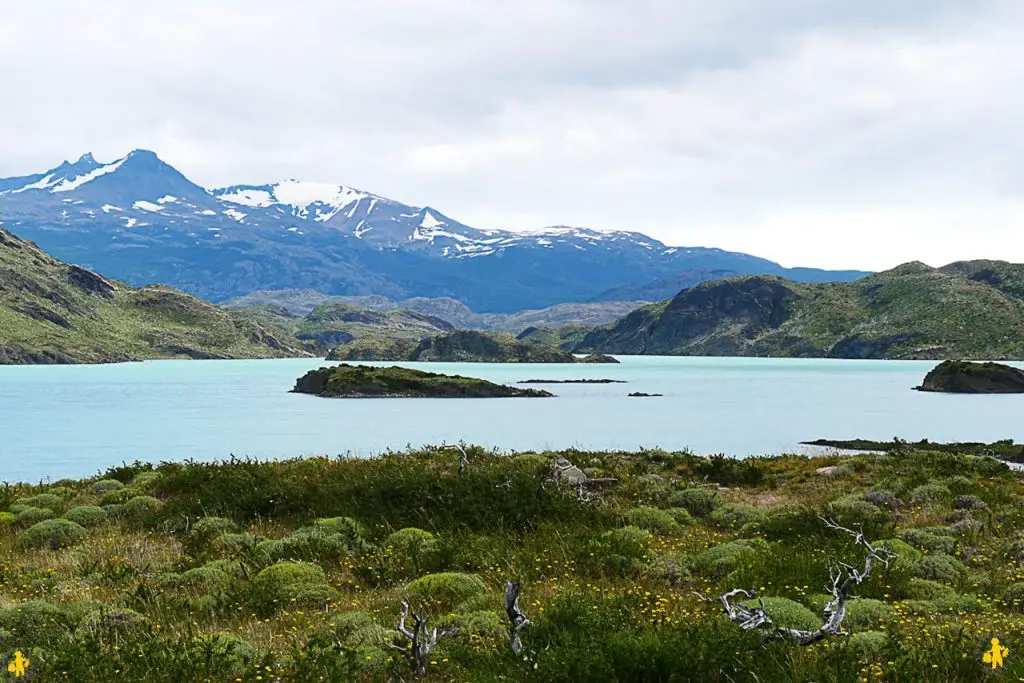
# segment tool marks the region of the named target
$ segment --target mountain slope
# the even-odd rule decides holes
[[[9,229],[33,241],[57,257],[137,285],[161,281],[215,302],[258,290],[311,289],[330,295],[455,298],[479,312],[502,313],[591,300],[610,289],[647,283],[691,270],[786,275],[800,280],[851,279],[864,273],[783,268],[775,263],[749,255],[702,247],[670,247],[638,233],[558,227],[523,233],[469,227],[432,208],[411,206],[349,187],[290,181],[261,185],[239,185],[211,190],[201,188],[149,151],[139,150],[106,165],[87,155],[42,173],[0,180],[0,217]]]
[[[34,245],[0,228],[0,363],[94,363],[156,358],[218,358],[239,357],[256,358],[307,355],[303,350],[254,323],[241,320],[225,310],[166,287],[135,288],[106,279],[87,270],[57,261]]]
[[[575,351],[628,354],[771,356],[931,359],[953,357],[997,359],[1024,359],[1024,301],[1018,288],[1024,266],[997,262],[964,262],[937,269],[915,262],[851,283],[800,284],[773,277],[752,276],[707,283],[681,292],[673,299],[638,309],[617,322],[589,332]]]

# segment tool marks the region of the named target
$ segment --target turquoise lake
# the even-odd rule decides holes
[[[369,455],[390,448],[463,441],[513,450],[577,447],[583,449],[659,447],[738,456],[808,451],[798,442],[818,438],[847,438],[961,440],[1024,439],[1024,395],[964,396],[919,393],[911,390],[935,363],[921,362],[722,358],[623,357],[620,365],[401,364],[437,372],[474,376],[509,384],[528,379],[607,378],[625,380],[628,384],[547,386],[556,399],[325,399],[288,393],[298,375],[325,364],[323,360],[167,361],[98,366],[0,366],[0,481],[35,481],[92,475],[121,462],[227,458],[232,455],[273,458],[318,454]],[[627,398],[632,391],[665,394],[660,398]]]

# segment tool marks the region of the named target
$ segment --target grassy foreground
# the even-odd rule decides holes
[[[459,626],[460,634],[441,638],[428,663],[428,681],[975,681],[1024,677],[1024,483],[993,458],[921,451],[842,458],[789,456],[741,461],[658,451],[560,453],[595,477],[618,479],[581,498],[577,490],[557,485],[550,474],[554,453],[503,455],[467,447],[468,463],[457,450],[425,449],[370,458],[120,466],[94,479],[0,489],[0,610],[3,657],[23,651],[35,681],[414,681],[412,667],[389,643],[403,643],[396,629],[403,599],[442,628]],[[759,589],[776,624],[815,628],[831,561],[859,564],[864,556],[847,537],[824,529],[819,514],[855,526],[900,556],[887,569],[878,567],[850,604],[846,623],[852,634],[806,648],[743,631],[693,594],[716,595],[735,587]],[[523,654],[511,652],[502,600],[506,578],[522,582],[521,607],[533,624],[522,630]],[[981,659],[993,635],[1009,648],[1005,667],[995,672]]]

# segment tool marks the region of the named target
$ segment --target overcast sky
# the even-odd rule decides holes
[[[412,204],[428,205],[477,228],[527,229],[559,224],[642,231],[675,246],[712,246],[753,253],[790,265],[881,269],[915,259],[935,265],[969,257],[1024,261],[1024,5],[1020,0],[294,0],[178,0],[160,3],[131,0],[7,0],[0,5],[0,177],[38,172],[90,150],[101,160],[116,159],[135,147],[152,149],[196,182],[208,186],[297,178],[346,184]]]

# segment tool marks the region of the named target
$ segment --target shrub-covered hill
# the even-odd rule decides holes
[[[754,458],[739,460],[657,451],[498,454],[467,446],[392,453],[373,459],[323,459],[123,466],[90,480],[0,489],[0,621],[5,647],[27,653],[36,681],[411,681],[417,678],[400,648],[406,642],[397,629],[404,601],[444,632],[426,663],[426,681],[824,681],[989,681],[994,672],[981,658],[994,635],[1011,650],[998,677],[1011,681],[1024,675],[1024,599],[1022,478],[991,458],[918,451],[895,455]],[[828,531],[818,516],[855,528],[898,555],[887,567],[877,566],[848,605],[845,627],[852,634],[807,647],[745,631],[694,595],[715,596],[736,587],[755,587],[777,625],[810,628],[820,623],[830,568],[840,561],[859,566],[865,555],[847,537]],[[532,624],[521,630],[522,654],[511,652],[503,596],[508,578],[521,582],[520,607]],[[553,473],[558,455],[581,467]],[[601,486],[559,485],[586,475]]]
[[[949,358],[1024,359],[1024,265],[990,261],[957,262],[938,270],[915,262],[853,282],[804,284],[766,276],[753,276],[705,283],[682,291],[673,299],[638,309],[616,322],[591,331],[574,351],[633,354],[717,355],[801,357],[937,359]]]
[[[236,317],[227,311],[173,289],[157,286],[135,288],[106,279],[87,270],[58,261],[35,246],[0,228],[0,363],[95,363],[160,358],[258,358],[308,355],[298,343],[259,324]]]
[[[523,341],[507,335],[467,330],[462,330],[425,338],[415,344],[405,340],[391,338],[373,339],[368,338],[337,347],[328,355],[328,360],[429,361],[462,362],[521,363],[574,363],[578,360],[569,352],[539,342]]]
[[[478,378],[432,373],[406,368],[343,365],[314,369],[298,379],[292,391],[327,398],[359,398],[374,397],[397,398],[496,398],[519,397],[551,397],[550,393],[542,390],[524,389],[502,385]]]

